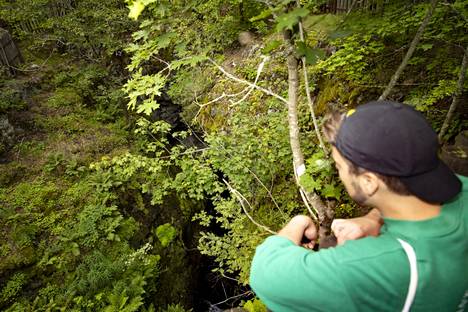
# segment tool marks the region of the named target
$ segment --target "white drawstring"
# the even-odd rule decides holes
[[[414,299],[416,292],[418,280],[417,261],[415,252],[413,248],[410,244],[403,240],[397,239],[402,246],[408,258],[410,266],[410,280],[409,287],[405,303],[402,312],[409,312]]]

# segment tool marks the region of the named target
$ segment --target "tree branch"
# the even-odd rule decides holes
[[[416,47],[420,40],[425,29],[429,23],[430,19],[431,18],[437,4],[438,0],[431,0],[431,6],[428,10],[425,17],[412,41],[408,50],[403,60],[394,74],[391,79],[388,85],[382,94],[379,98],[379,100],[385,100],[388,96],[392,90],[403,71],[407,65],[410,59],[414,52]]]
[[[320,225],[319,237],[325,238],[330,231],[330,229],[333,211],[329,211],[328,207],[323,202],[319,196],[314,192],[308,192],[303,189],[299,183],[300,177],[304,174],[306,170],[304,162],[304,157],[300,145],[297,107],[298,89],[298,61],[293,53],[294,49],[291,39],[291,35],[289,31],[285,30],[283,33],[283,40],[287,43],[289,51],[287,58],[288,78],[288,83],[289,87],[288,92],[288,119],[290,143],[293,156],[293,160],[294,170],[296,178],[296,182],[303,192],[307,200],[317,212]]]
[[[444,122],[439,133],[439,141],[442,142],[444,136],[452,119],[462,95],[465,78],[465,74],[467,69],[468,57],[468,45],[465,49],[465,52],[463,58],[459,75],[457,84],[457,88],[454,95],[448,112]]]
[[[262,56],[263,60],[262,61],[259,65],[257,69],[257,72],[255,80],[253,84],[253,85],[248,87],[248,92],[239,100],[235,102],[231,103],[231,106],[235,105],[242,102],[243,101],[247,98],[254,89],[254,86],[256,86],[262,71],[266,62],[268,61],[269,57],[267,56]]]
[[[245,80],[239,78],[226,71],[225,69],[218,64],[212,59],[208,60],[213,64],[224,74],[230,79],[240,83],[245,84],[251,87],[252,88],[259,90],[267,94],[276,98],[285,103],[288,103],[288,100],[273,92],[257,85]]]
[[[274,235],[278,234],[265,226],[260,224],[253,219],[250,215],[245,207],[244,202],[244,200],[248,204],[250,208],[252,208],[250,204],[247,200],[240,192],[235,189],[224,179],[223,180],[223,181],[226,185],[230,191],[237,199],[241,205],[243,211],[250,220],[253,223],[258,227]]]
[[[303,55],[302,60],[302,64],[304,77],[304,81],[307,98],[310,111],[313,122],[315,132],[317,137],[319,141],[320,146],[326,156],[328,154],[324,144],[323,141],[318,125],[314,109],[314,107],[315,97],[313,101],[312,99],[309,86],[309,82],[308,77],[306,65],[306,59]],[[301,20],[299,23],[299,29],[300,37],[301,41],[305,42],[304,38],[303,25]]]
[[[216,306],[220,304],[224,303],[230,300],[238,298],[244,296],[251,294],[252,294],[252,291],[247,291],[243,293],[238,295],[233,296],[222,301],[214,304],[212,304],[212,306]]]

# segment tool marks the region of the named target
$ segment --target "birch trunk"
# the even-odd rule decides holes
[[[319,237],[320,241],[325,240],[330,234],[331,223],[334,214],[333,210],[326,206],[319,196],[314,192],[307,192],[300,186],[299,181],[300,177],[305,173],[304,157],[301,148],[300,144],[297,107],[298,99],[299,73],[298,75],[298,61],[294,54],[293,46],[290,40],[291,35],[290,35],[289,31],[284,31],[284,40],[289,44],[289,52],[287,57],[288,79],[288,114],[289,136],[291,148],[293,156],[293,161],[296,178],[299,186],[306,196],[307,200],[318,213],[319,229]]]

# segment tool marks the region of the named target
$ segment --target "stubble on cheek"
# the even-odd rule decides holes
[[[368,196],[366,196],[359,185],[354,181],[351,182],[352,189],[353,187],[354,194],[351,194],[348,190],[348,192],[350,196],[358,205],[363,206],[364,206],[368,198]]]

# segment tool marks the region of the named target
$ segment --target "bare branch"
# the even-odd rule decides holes
[[[24,69],[16,67],[10,64],[8,64],[8,67],[18,71],[25,72],[34,72],[42,69],[51,57],[54,52],[55,52],[55,48],[52,48],[50,53],[48,57],[43,61],[41,65],[33,65],[36,67],[33,69]]]
[[[309,83],[306,65],[306,58],[302,56],[302,64],[304,77],[304,81],[305,87],[308,103],[312,118],[315,132],[317,137],[319,141],[320,146],[326,156],[328,154],[322,139],[318,125],[314,109],[314,105],[315,97],[313,101],[310,92]],[[301,20],[299,23],[299,29],[300,37],[301,41],[305,42],[304,38],[303,25]]]
[[[277,94],[269,90],[254,84],[248,81],[239,78],[226,71],[225,69],[218,64],[212,59],[208,60],[213,64],[225,75],[232,80],[233,80],[240,83],[245,84],[253,88],[261,91],[280,100],[285,103],[289,102],[284,98]]]
[[[205,148],[203,148],[194,150],[190,150],[183,152],[179,153],[178,156],[181,155],[185,155],[197,153],[202,152],[206,150],[208,150],[211,148],[209,147]],[[170,158],[174,156],[160,156],[159,158],[163,159],[166,158]]]
[[[410,59],[414,52],[416,47],[420,40],[425,29],[429,23],[430,19],[431,18],[437,4],[438,0],[432,0],[431,5],[427,12],[425,17],[412,41],[408,50],[403,60],[394,74],[391,79],[388,85],[382,94],[379,98],[379,100],[385,100],[388,96],[392,90],[403,71],[407,65]]]
[[[259,65],[257,69],[257,72],[255,80],[252,86],[249,86],[248,89],[249,89],[247,93],[239,100],[231,104],[231,106],[235,105],[242,102],[243,101],[247,98],[254,89],[254,86],[256,86],[262,71],[265,65],[269,58],[268,56],[262,56],[263,60],[262,61]]]
[[[231,186],[224,178],[223,181],[226,185],[232,194],[234,194],[237,199],[241,205],[242,208],[247,217],[249,218],[252,223],[266,231],[274,235],[278,234],[265,226],[260,224],[253,219],[250,215],[245,207],[244,202],[244,201],[248,204],[250,208],[252,208],[250,204],[246,198],[238,191]]]
[[[311,216],[312,216],[314,220],[318,221],[318,217],[319,213],[315,206],[311,206],[308,199],[307,194],[305,190],[300,184],[298,173],[295,163],[293,162],[294,174],[296,183],[299,188],[299,192],[304,203]]]
[[[271,192],[260,179],[250,168],[246,167],[245,167],[254,177],[267,192],[272,200],[277,209],[278,209],[283,216],[284,216],[284,214],[282,210],[280,208],[273,196]]]
[[[222,272],[220,272],[221,276],[227,279],[237,282],[239,284],[241,284],[241,282],[237,279],[230,277],[226,275]]]
[[[315,210],[315,214],[311,207],[307,199],[306,193],[305,192],[302,186],[301,188],[300,186],[299,190],[301,197],[310,215],[312,216],[314,220],[318,221],[318,216],[317,218],[318,213],[319,212]]]
[[[215,304],[213,304],[213,306],[217,306],[218,305],[226,302],[230,300],[238,298],[244,296],[251,294],[252,294],[252,291],[247,291],[243,293],[238,295],[233,296],[222,301]]]
[[[461,96],[463,92],[463,88],[465,79],[465,74],[467,69],[468,57],[468,45],[465,50],[459,75],[457,84],[457,88],[453,97],[448,113],[439,133],[439,141],[441,142],[452,119],[459,102],[460,102]]]

